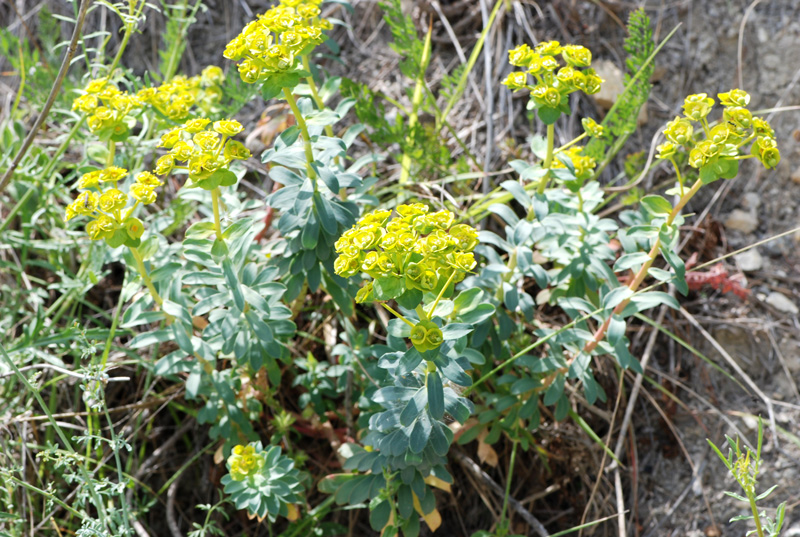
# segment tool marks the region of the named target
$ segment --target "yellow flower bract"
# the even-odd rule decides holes
[[[424,292],[433,292],[449,281],[461,281],[477,264],[472,252],[478,243],[478,235],[475,229],[465,224],[454,224],[455,216],[451,211],[443,210],[431,213],[426,205],[420,204],[400,205],[396,208],[397,216],[392,218],[392,212],[387,210],[377,210],[363,216],[354,227],[344,233],[335,244],[338,255],[333,267],[338,275],[348,278],[362,271],[374,278],[386,276],[403,277],[407,289],[417,289]],[[356,300],[362,302],[368,299],[371,287],[367,286]]]

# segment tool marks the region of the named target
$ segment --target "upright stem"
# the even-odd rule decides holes
[[[212,197],[212,202],[216,235],[219,240],[223,240],[223,235],[221,227],[220,214],[220,190],[218,186],[211,191]]]
[[[59,157],[66,151],[80,127],[81,127],[86,116],[85,114],[81,114],[81,115],[60,145],[49,161],[46,169],[42,176],[42,179],[51,178],[47,186],[52,189],[55,185],[55,178],[51,176],[55,169],[56,165],[60,162]]]
[[[547,185],[550,175],[550,167],[552,163],[554,152],[554,136],[555,138],[554,124],[547,125],[547,151],[545,160],[543,166],[547,171],[540,181],[536,193],[543,194]]]
[[[314,187],[316,191],[316,174],[312,166],[314,159],[312,146],[308,129],[304,119],[297,105],[297,103],[291,91],[287,88],[283,88],[284,95],[287,100],[290,107],[300,129],[304,144],[307,163],[307,170],[309,178],[314,182]]]
[[[758,510],[756,503],[755,498],[752,493],[748,492],[747,494],[752,513],[753,513],[753,518],[756,526],[756,530],[758,537],[764,537],[764,534],[759,515]]]
[[[146,3],[142,1],[137,7],[135,0],[129,0],[128,21],[123,21],[125,24],[125,29],[123,39],[108,71],[107,78],[111,77],[116,67],[119,63],[126,48],[133,32],[143,9]]]
[[[313,75],[310,74],[306,79],[306,81],[309,86],[313,99],[319,110],[323,110],[325,108],[325,104],[318,93],[318,89],[314,80]],[[311,73],[309,60],[307,55],[301,56],[304,70]],[[333,137],[334,135],[331,125],[325,125],[326,136]]]
[[[116,148],[116,144],[113,140],[109,139],[108,150],[108,154],[106,160],[106,168],[110,167],[114,165],[114,161]]]
[[[518,440],[513,440],[512,449],[510,459],[505,492],[502,509],[501,510],[500,521],[497,526],[502,526],[505,521],[509,501],[512,479],[517,449],[519,442]]]
[[[142,255],[137,248],[129,248],[136,262],[138,271],[156,304],[161,307],[164,301],[155,288],[146,269]]]
[[[412,99],[412,109],[408,121],[408,128],[409,134],[406,138],[406,148],[413,142],[412,133],[418,122],[418,111],[424,97],[425,81],[425,74],[431,55],[431,39],[432,31],[430,26],[425,41]],[[412,158],[408,151],[404,151],[401,161],[401,174],[399,180],[400,185],[406,184],[409,178]]]
[[[122,447],[114,430],[113,423],[111,419],[107,404],[104,399],[103,406],[105,416],[109,425],[109,429],[113,448],[117,472],[118,483],[122,485],[124,480],[121,462],[119,452]],[[126,500],[121,501],[121,506],[123,514],[122,519],[123,524],[126,530],[126,534],[129,535],[133,533],[129,524],[130,517]]]

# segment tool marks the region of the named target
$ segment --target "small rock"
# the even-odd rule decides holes
[[[597,105],[606,110],[609,110],[624,91],[625,86],[623,73],[615,63],[607,60],[601,60],[596,62],[592,65],[597,75],[604,80],[599,92],[593,96]],[[636,123],[640,126],[646,123],[648,118],[647,106],[646,104],[641,107]]]
[[[779,348],[786,362],[786,365],[790,372],[797,374],[800,373],[800,354],[798,351],[800,350],[800,346],[796,340],[790,339],[783,339],[779,344]]]
[[[796,315],[800,312],[800,308],[790,299],[781,293],[777,292],[771,292],[766,298],[765,302],[781,312],[788,313]]]
[[[763,266],[763,258],[755,248],[754,248],[733,256],[740,271],[749,272],[760,270]]]
[[[751,233],[757,229],[758,225],[758,221],[754,213],[748,211],[744,211],[739,209],[734,209],[729,215],[725,222],[726,228],[743,232],[744,233]]]
[[[758,209],[761,203],[761,196],[754,192],[749,192],[743,195],[742,201],[742,205],[745,209],[754,210]]]
[[[790,176],[792,181],[796,183],[800,183],[800,168],[798,168]]]
[[[599,60],[593,66],[597,75],[604,80],[598,93],[593,96],[597,104],[606,110],[610,109],[618,97],[624,90],[624,80],[622,71],[612,62],[605,60]]]

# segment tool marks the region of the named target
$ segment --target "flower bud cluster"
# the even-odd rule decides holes
[[[168,153],[156,160],[155,173],[159,175],[167,175],[175,169],[184,169],[188,171],[191,186],[204,186],[195,183],[208,178],[217,171],[227,169],[232,160],[243,160],[250,157],[250,151],[240,142],[230,138],[243,130],[243,126],[236,120],[222,120],[214,122],[205,118],[194,118],[162,135],[159,146],[168,149]],[[176,164],[184,161],[185,165]]]
[[[582,119],[582,125],[586,134],[590,137],[595,138],[604,138],[604,127],[596,122],[594,119],[587,117]]]
[[[335,273],[345,278],[363,272],[374,278],[389,276],[402,278],[405,289],[414,289],[424,292],[438,292],[449,282],[459,282],[477,265],[472,251],[478,243],[478,235],[475,229],[465,224],[453,224],[455,218],[453,213],[447,210],[430,213],[428,207],[422,204],[400,205],[396,208],[397,216],[392,218],[392,210],[377,210],[362,217],[354,227],[344,233],[334,245],[338,255],[334,265]],[[372,294],[371,282],[361,290],[356,298],[357,302],[366,302]]]
[[[199,76],[189,77],[179,75],[174,77],[169,81],[157,87],[147,87],[137,92],[137,97],[141,102],[149,105],[156,111],[174,121],[184,121],[190,114],[192,107],[196,105],[202,114],[209,114],[220,100],[222,96],[222,90],[220,86],[224,79],[223,71],[220,67],[212,65],[205,68]]]
[[[243,481],[244,479],[257,473],[264,467],[265,459],[261,453],[256,453],[253,445],[238,445],[233,448],[232,453],[227,460],[230,470],[231,478],[235,481]]]
[[[539,44],[532,50],[526,43],[509,51],[509,63],[524,70],[511,72],[502,84],[515,91],[530,89],[535,108],[548,108],[557,109],[568,105],[567,95],[579,90],[590,95],[598,93],[603,81],[590,66],[592,58],[590,50],[580,45],[561,45],[556,40]],[[562,65],[557,59],[559,55],[566,65]],[[532,75],[534,84],[529,83]]]
[[[294,70],[298,56],[310,53],[312,49],[325,40],[323,31],[331,28],[330,22],[319,18],[321,0],[281,0],[280,4],[272,8],[247,25],[238,36],[229,42],[223,54],[225,58],[239,62],[238,67],[241,79],[247,83],[256,83],[276,74]]]
[[[135,96],[122,91],[113,83],[105,79],[97,79],[88,83],[82,95],[73,100],[72,109],[88,114],[87,122],[91,132],[103,140],[124,137],[135,123],[135,119],[130,115],[133,111],[142,106],[140,100]]]
[[[433,322],[429,320],[424,320],[417,323],[411,330],[409,338],[416,349],[420,352],[425,352],[437,348],[443,343],[444,339],[441,329]]]
[[[725,160],[738,160],[740,149],[752,141],[751,154],[768,169],[774,168],[780,162],[780,155],[773,130],[766,120],[753,116],[746,107],[750,100],[750,96],[742,90],[734,89],[728,92],[718,94],[719,101],[724,107],[722,120],[712,128],[706,119],[716,102],[704,93],[686,96],[683,108],[684,116],[679,116],[669,122],[663,132],[667,141],[657,146],[658,158],[672,160],[678,151],[682,149],[689,152],[688,162],[691,167],[699,168]],[[698,141],[695,136],[696,131],[702,130],[705,134],[705,139]],[[695,124],[700,124],[700,129],[695,129]]]
[[[65,220],[68,221],[77,216],[86,216],[93,219],[86,224],[85,230],[90,239],[112,241],[112,246],[116,247],[130,241],[137,241],[144,233],[144,226],[141,220],[130,215],[139,204],[147,205],[153,203],[157,197],[155,189],[163,184],[153,173],[145,172],[138,173],[126,193],[118,189],[118,182],[124,180],[128,175],[128,170],[113,166],[102,170],[97,170],[84,174],[78,182],[77,187],[83,190],[72,203],[66,207]],[[130,197],[135,201],[134,205],[126,209]]]

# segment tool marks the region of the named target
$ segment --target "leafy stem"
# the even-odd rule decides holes
[[[220,187],[216,187],[211,191],[215,230],[218,239],[223,241],[223,235],[221,226],[220,215]]]
[[[114,162],[116,148],[116,144],[113,139],[109,139],[108,146],[108,153],[106,159],[106,168],[113,166]]]
[[[412,156],[407,150],[413,146],[412,136],[418,122],[418,112],[424,98],[425,80],[425,75],[431,55],[431,45],[432,27],[429,27],[426,37],[417,75],[412,100],[412,109],[408,121],[408,134],[405,141],[405,147],[401,161],[401,174],[399,180],[399,184],[406,184],[409,178],[412,161]]]
[[[283,88],[283,93],[295,117],[297,124],[301,131],[301,135],[303,139],[307,164],[306,165],[308,175],[314,184],[315,192],[317,188],[316,179],[316,173],[312,165],[314,159],[310,136],[307,125],[300,111],[296,101],[291,91],[287,88]]]
[[[305,79],[308,85],[312,95],[312,97],[319,110],[323,110],[325,108],[325,104],[320,96],[312,74],[309,74],[309,76]],[[301,56],[303,68],[307,72],[311,73],[308,55]],[[328,137],[334,137],[333,129],[331,125],[325,125],[325,132]]]
[[[628,286],[632,292],[636,292],[646,276],[648,271],[657,257],[662,245],[660,237],[657,237],[654,242],[648,255],[648,260],[644,263]],[[619,303],[614,309],[613,312],[597,330],[592,339],[584,347],[583,352],[587,354],[594,350],[603,339],[613,317],[621,313],[631,300],[629,298]],[[698,179],[689,191],[683,196],[670,213],[666,220],[666,225],[670,226],[686,204],[697,192],[703,184],[701,179]]]
[[[163,300],[157,291],[150,277],[144,264],[144,260],[138,248],[129,247],[130,250],[135,260],[138,271],[150,293],[153,299],[160,308],[163,304]]]
[[[547,171],[542,177],[538,185],[537,193],[543,194],[544,192],[550,177],[550,166],[551,166],[554,154],[554,139],[555,135],[554,124],[549,124],[547,127],[547,151],[543,166]]]

